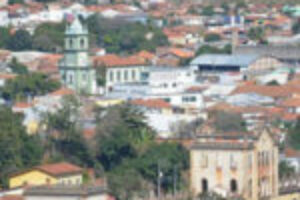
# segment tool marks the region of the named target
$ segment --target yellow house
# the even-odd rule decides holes
[[[50,164],[38,166],[28,170],[12,175],[9,179],[9,188],[15,188],[24,186],[29,185],[53,185],[57,184],[72,185],[78,185],[82,184],[82,174],[83,170],[79,167],[69,163],[64,162],[60,163]]]

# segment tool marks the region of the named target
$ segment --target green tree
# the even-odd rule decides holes
[[[292,30],[294,34],[299,34],[300,32],[300,21],[298,20],[293,24],[292,29]]]
[[[44,141],[46,150],[50,156],[51,159],[58,159],[66,160],[70,162],[78,164],[78,165],[90,167],[94,166],[94,160],[86,142],[82,135],[82,130],[80,129],[80,125],[78,117],[80,104],[77,98],[73,96],[66,96],[63,100],[61,108],[54,113],[46,113],[43,120],[46,125],[47,129],[45,132],[46,140]]]
[[[221,39],[221,38],[219,34],[207,34],[206,36],[205,34],[204,40],[207,42],[211,42],[220,41]]]
[[[288,140],[287,140],[289,145],[290,145],[294,148],[298,150],[300,150],[300,132],[299,134],[300,126],[300,119],[298,119],[295,125],[290,127],[288,131]]]
[[[7,48],[11,50],[16,51],[30,50],[32,47],[32,38],[30,34],[25,30],[17,30],[15,34],[8,40],[7,44]]]
[[[222,48],[218,48],[211,46],[207,45],[203,45],[205,46],[202,46],[197,50],[196,55],[199,56],[197,55],[208,54],[231,54],[231,45],[226,45],[226,46]]]
[[[39,25],[35,30],[35,32],[33,38],[33,48],[42,51],[54,51],[57,49],[61,49],[63,48],[64,40],[64,33],[66,25],[66,24],[67,23],[64,22],[60,23],[44,23]]]
[[[16,4],[24,4],[24,0],[9,0],[8,3],[9,5]]]
[[[215,127],[218,131],[225,132],[245,132],[246,130],[245,122],[244,121],[241,116],[241,115],[229,112],[217,111],[213,113],[212,112],[212,116],[215,120]]]
[[[18,62],[18,60],[14,57],[9,64],[9,66],[13,73],[15,73],[21,75],[28,74],[28,71],[27,66],[23,65],[23,64]]]
[[[43,149],[41,145],[40,138],[36,136],[31,136],[27,135],[25,129],[22,124],[23,116],[12,113],[11,109],[3,107],[0,107],[0,113],[1,111],[0,120],[0,127],[1,131],[0,138],[0,148],[1,152],[0,161],[0,172],[1,170],[0,178],[0,182],[1,186],[6,187],[7,185],[7,179],[8,175],[19,170],[39,164],[42,158],[43,153]]]
[[[108,182],[109,188],[111,188],[113,195],[117,197],[117,199],[124,200],[134,199],[134,197],[145,197],[149,193],[146,182],[145,182],[143,178],[138,171],[132,168],[128,167],[120,166],[115,169],[108,174]]]
[[[279,177],[282,178],[286,177],[290,177],[294,175],[295,175],[296,171],[295,173],[295,168],[285,161],[281,161],[279,164]]]
[[[87,23],[91,34],[97,36],[97,45],[105,48],[108,52],[113,53],[134,53],[146,49],[144,50],[154,51],[157,46],[163,46],[169,43],[168,42],[167,38],[163,33],[161,29],[157,28],[150,23],[146,25],[139,23],[130,23],[123,20],[115,20],[107,19],[103,18],[98,15],[92,15],[87,19]]]
[[[178,144],[174,143],[164,143],[160,144],[154,144],[148,148],[146,152],[140,156],[138,160],[135,161],[135,166],[145,179],[149,180],[152,183],[156,185],[157,183],[157,172],[158,166],[163,174],[162,187],[166,190],[170,190],[173,184],[172,183],[174,172],[178,173],[177,176],[178,180],[180,180],[181,176],[180,172],[184,170],[188,169],[189,160],[189,156],[188,152],[185,148]],[[179,181],[179,182],[183,183],[183,180]]]
[[[264,34],[264,29],[261,27],[257,27],[255,28],[251,28],[248,33],[248,37],[252,40],[259,41],[259,42],[263,42],[264,40],[265,32]]]
[[[2,90],[2,95],[5,99],[14,100],[18,100],[25,99],[29,95],[33,96],[42,95],[55,90],[59,88],[60,87],[60,83],[56,81],[50,79],[45,75],[37,73],[32,73],[30,74],[26,74],[17,76],[15,79],[9,80],[5,86]]]
[[[215,14],[214,9],[214,7],[212,6],[207,6],[203,8],[202,11],[202,15],[207,16],[211,16]]]
[[[4,27],[0,27],[0,46],[1,48],[5,48],[6,47],[8,42],[10,39],[10,35],[9,28]]]

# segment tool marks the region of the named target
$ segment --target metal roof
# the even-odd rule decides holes
[[[199,56],[192,60],[190,64],[193,65],[211,65],[216,67],[221,66],[219,67],[234,66],[239,66],[244,68],[246,67],[259,58],[259,56],[254,54],[253,55],[235,54],[237,55],[217,54],[206,54]]]

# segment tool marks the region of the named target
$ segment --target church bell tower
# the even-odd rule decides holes
[[[74,90],[78,93],[93,94],[95,93],[96,83],[96,77],[94,68],[92,67],[92,63],[90,62],[88,50],[89,50],[88,31],[87,27],[81,23],[78,16],[76,16],[72,23],[68,24],[67,25],[65,33],[64,48],[64,57],[60,60],[59,65],[59,69],[62,83],[67,87]]]

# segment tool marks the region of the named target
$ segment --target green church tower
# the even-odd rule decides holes
[[[89,50],[88,34],[88,30],[86,26],[82,24],[76,15],[75,18],[71,24],[67,24],[65,34],[64,57],[60,60],[59,65],[59,69],[62,82],[65,86],[76,91],[78,93],[94,94],[96,89],[96,79],[95,70],[92,66],[92,63],[90,62],[88,50]]]

